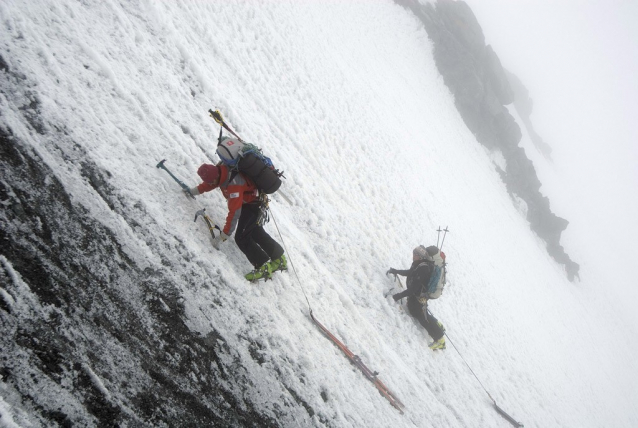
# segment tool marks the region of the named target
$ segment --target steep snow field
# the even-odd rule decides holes
[[[280,421],[283,426],[475,427],[510,426],[493,410],[490,399],[452,346],[437,354],[427,349],[428,334],[385,293],[397,286],[385,273],[388,268],[408,268],[413,246],[437,244],[437,226],[449,226],[444,248],[449,261],[449,283],[442,297],[430,305],[452,340],[496,402],[527,427],[638,427],[636,342],[622,338],[636,332],[613,312],[613,304],[599,296],[604,273],[591,268],[580,284],[570,284],[505,190],[493,165],[498,153],[488,153],[465,127],[434,64],[429,39],[415,16],[391,2],[201,1],[78,2],[69,0],[20,2],[11,0],[0,3],[0,53],[10,68],[25,74],[41,101],[40,114],[47,123],[62,127],[98,166],[110,173],[109,184],[118,189],[122,201],[147,213],[147,222],[134,225],[116,214],[82,176],[72,146],[59,146],[28,132],[16,100],[0,98],[2,123],[35,148],[75,199],[117,235],[127,254],[141,266],[160,266],[164,258],[180,260],[184,271],[174,271],[174,281],[181,286],[191,329],[205,333],[214,326],[242,360],[255,384],[236,386],[269,415],[291,388],[316,411],[313,416],[300,412]],[[273,218],[266,229],[285,246],[294,269],[254,286],[242,278],[251,267],[232,241],[215,251],[203,222],[193,222],[194,212],[203,207],[215,221],[226,216],[224,198],[216,190],[189,202],[166,173],[154,167],[160,160],[188,185],[197,185],[197,166],[217,160],[214,149],[219,128],[206,111],[218,107],[238,134],[263,148],[288,178],[271,203]],[[311,322],[308,309],[369,366],[406,405],[405,415],[399,414]],[[0,383],[0,426],[29,425],[7,384]],[[261,365],[250,355],[249,342],[260,343]],[[148,246],[147,236],[164,236],[165,247]],[[200,281],[197,287],[187,285],[193,277]],[[585,266],[597,260],[576,260]]]

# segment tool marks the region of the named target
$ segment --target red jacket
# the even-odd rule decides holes
[[[237,173],[233,178],[231,182],[227,182],[231,175],[228,167],[223,164],[219,166],[220,170],[220,183],[219,187],[228,203],[228,213],[223,231],[227,235],[231,235],[235,229],[240,216],[243,204],[252,202],[258,199],[259,195],[255,185],[241,173]],[[200,194],[213,190],[217,187],[205,182],[198,185],[197,188]]]

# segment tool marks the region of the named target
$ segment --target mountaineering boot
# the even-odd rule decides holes
[[[245,277],[248,281],[255,282],[259,280],[259,279],[263,279],[267,280],[272,278],[272,271],[269,263],[266,263],[245,275]]]
[[[429,348],[433,350],[442,350],[446,349],[445,336],[442,336],[439,340],[433,341],[433,342],[429,344]]]
[[[443,333],[445,333],[446,330],[443,324],[439,321],[437,321],[438,326],[439,326]]]
[[[280,270],[282,271],[287,270],[287,261],[284,254],[280,258],[273,260],[269,262],[271,270],[271,272],[276,272],[274,271]]]

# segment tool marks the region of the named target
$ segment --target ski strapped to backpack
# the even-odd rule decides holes
[[[276,169],[273,164],[271,159],[263,154],[261,149],[253,144],[245,142],[225,123],[219,111],[208,110],[210,115],[221,127],[216,151],[222,162],[230,168],[231,172],[231,181],[235,174],[240,172],[250,179],[260,191],[267,194],[271,194],[277,191],[282,183],[281,179],[283,173]],[[222,130],[225,129],[233,135],[233,137],[222,136]]]

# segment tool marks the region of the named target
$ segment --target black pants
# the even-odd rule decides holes
[[[427,316],[427,304],[424,305],[420,303],[416,297],[410,296],[409,295],[407,303],[408,309],[411,315],[418,320],[421,325],[423,326],[434,341],[438,340],[445,334],[438,324],[438,320],[431,314]]]
[[[262,226],[258,226],[257,222],[259,218],[260,212],[258,203],[249,203],[243,205],[241,214],[238,223],[235,238],[237,245],[246,256],[253,266],[259,267],[265,263],[270,259],[274,260],[282,256],[284,252],[283,248],[264,230]]]

